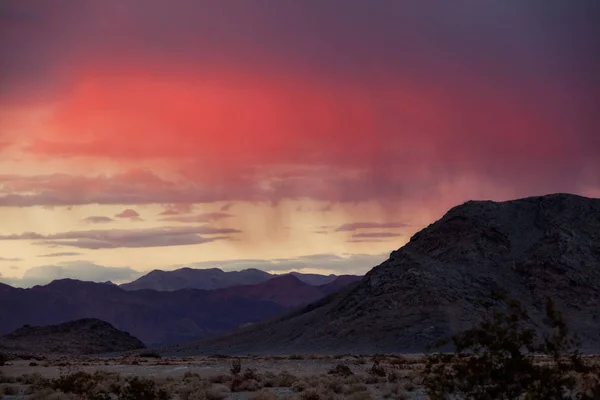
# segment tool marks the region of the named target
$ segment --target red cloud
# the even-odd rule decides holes
[[[125,209],[120,213],[116,215],[116,217],[121,218],[138,219],[140,216],[140,214],[134,210],[132,209]]]
[[[558,158],[567,158],[569,171],[561,172],[571,175],[580,169],[579,158],[590,160],[597,149],[582,149],[579,140],[563,133],[576,117],[572,109],[564,109],[558,98],[565,93],[556,87],[515,88],[499,81],[496,85],[477,77],[456,76],[454,83],[434,77],[429,84],[388,76],[368,83],[324,82],[316,78],[285,76],[266,77],[248,73],[208,72],[176,76],[140,69],[108,69],[82,73],[70,92],[58,106],[48,126],[49,133],[35,142],[30,150],[37,154],[94,157],[126,160],[155,158],[168,160],[183,176],[206,183],[246,179],[250,168],[284,165],[326,165],[358,169],[383,179],[388,175],[426,178],[431,175],[481,173],[500,180],[527,177],[527,170],[533,175],[552,167]],[[156,183],[148,176],[148,186]]]

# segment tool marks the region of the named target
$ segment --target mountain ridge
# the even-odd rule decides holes
[[[581,338],[585,349],[593,351],[600,349],[600,200],[565,194],[555,194],[500,202],[484,201],[471,201],[452,208],[437,221],[415,234],[406,245],[390,254],[390,258],[368,272],[357,284],[286,315],[235,332],[182,345],[178,349],[164,348],[165,353],[180,354],[369,353],[422,352],[427,345],[472,325],[483,312],[480,300],[489,298],[491,291],[506,288],[509,296],[521,300],[537,326],[542,326],[544,304],[546,296],[552,297],[572,328]]]
[[[185,267],[174,270],[168,271],[157,269],[153,270],[137,279],[131,282],[118,285],[125,290],[132,290],[151,289],[161,291],[173,291],[183,289],[195,289],[212,290],[225,288],[240,285],[249,285],[262,283],[274,278],[286,275],[293,275],[309,285],[317,286],[327,284],[333,282],[337,277],[337,275],[306,274],[294,271],[286,274],[272,274],[255,268],[251,268],[238,271],[225,271],[219,268],[208,268],[204,269],[198,268]]]

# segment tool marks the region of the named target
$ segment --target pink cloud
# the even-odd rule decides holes
[[[118,218],[124,218],[134,220],[141,220],[140,215],[139,213],[132,209],[125,209],[120,213],[115,216]]]

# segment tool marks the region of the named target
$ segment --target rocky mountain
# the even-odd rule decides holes
[[[244,325],[252,324],[285,312],[299,305],[304,305],[321,298],[343,286],[359,279],[351,276],[320,286],[312,286],[301,281],[293,275],[284,275],[256,285],[241,285],[212,291],[193,289],[170,291],[140,290],[127,291],[115,285],[79,281],[70,279],[58,280],[44,286],[37,286],[30,289],[19,289],[0,284],[0,334],[5,334],[23,325],[49,325],[82,318],[97,318],[109,322],[119,329],[129,331],[148,345],[170,344],[196,339],[203,336],[230,331]]]
[[[120,331],[107,322],[91,318],[72,321],[56,325],[44,326],[24,326],[0,338],[0,349],[9,352],[24,352],[36,354],[51,353],[78,355],[108,353],[135,350],[145,348],[144,344],[138,339],[126,332]]]
[[[198,289],[211,290],[225,288],[240,285],[250,285],[262,283],[274,278],[283,275],[275,275],[256,269],[248,269],[240,271],[224,271],[218,268],[202,269],[183,268],[171,271],[154,270],[132,282],[120,285],[123,289],[132,290],[150,289],[160,291],[173,291],[183,289]],[[289,273],[295,276],[302,281],[308,284],[317,286],[327,284],[332,282],[338,277],[334,275],[306,274],[295,272]]]
[[[541,325],[546,295],[551,297],[582,341],[584,350],[597,352],[600,348],[600,200],[565,194],[556,194],[503,202],[471,201],[451,209],[441,219],[414,235],[406,245],[391,253],[389,259],[373,269],[357,284],[284,316],[224,335],[201,340],[175,348],[164,348],[165,353],[183,354],[248,353],[346,353],[421,352],[428,344],[472,325],[483,312],[480,300],[489,300],[492,290],[506,289],[509,297],[519,299],[529,311],[534,324]]]

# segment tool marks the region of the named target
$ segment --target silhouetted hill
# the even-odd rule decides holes
[[[452,209],[438,221],[414,235],[404,247],[392,253],[389,259],[373,269],[357,284],[287,315],[225,335],[202,340],[164,351],[182,354],[249,353],[363,353],[424,351],[427,344],[472,325],[482,312],[481,299],[488,299],[491,290],[506,288],[510,297],[521,300],[530,313],[535,324],[540,324],[546,296],[552,297],[574,331],[579,334],[585,349],[597,351],[600,347],[600,200],[565,194],[557,194],[503,202],[471,201]]]
[[[123,289],[130,290],[151,289],[161,291],[173,291],[183,289],[200,289],[209,290],[223,288],[238,285],[261,283],[271,278],[271,274],[265,272],[257,269],[248,269],[241,271],[236,271],[226,272],[217,268],[204,269],[183,268],[171,271],[154,270],[132,282],[120,285]]]
[[[211,292],[200,290],[184,290],[172,292],[161,292],[149,290],[126,291],[116,286],[68,279],[54,281],[46,286],[36,286],[30,289],[21,289],[6,287],[0,288],[0,334],[4,334],[24,325],[50,325],[83,318],[97,318],[108,322],[118,328],[129,332],[147,344],[170,343],[193,339],[206,335],[229,331],[243,324],[252,323],[272,317],[287,309],[271,302],[250,300],[237,297],[215,301],[210,298]]]
[[[117,329],[105,321],[90,318],[72,321],[56,325],[44,326],[24,326],[7,335],[0,337],[0,349],[11,352],[24,352],[37,354],[54,353],[78,355],[108,353],[141,349],[145,347],[141,341],[128,333]]]
[[[292,275],[284,275],[256,285],[243,285],[212,291],[192,289],[172,291],[139,290],[127,291],[112,284],[85,282],[68,279],[56,280],[45,286],[36,286],[30,289],[19,289],[4,285],[0,285],[0,334],[7,333],[23,325],[50,325],[83,318],[98,318],[108,322],[120,329],[130,332],[148,345],[167,344],[192,340],[204,336],[231,331],[241,326],[255,323],[288,311],[296,306],[306,304],[323,297],[330,292],[330,288],[308,285]]]
[[[149,289],[161,291],[172,291],[184,289],[199,289],[210,290],[219,289],[241,285],[251,285],[265,282],[273,278],[283,276],[271,274],[257,269],[248,269],[240,271],[224,271],[218,268],[202,269],[183,268],[171,271],[154,270],[132,282],[120,285],[121,288],[128,290],[136,290]],[[296,272],[289,273],[307,284],[317,286],[333,282],[338,277],[334,275],[307,274]]]

